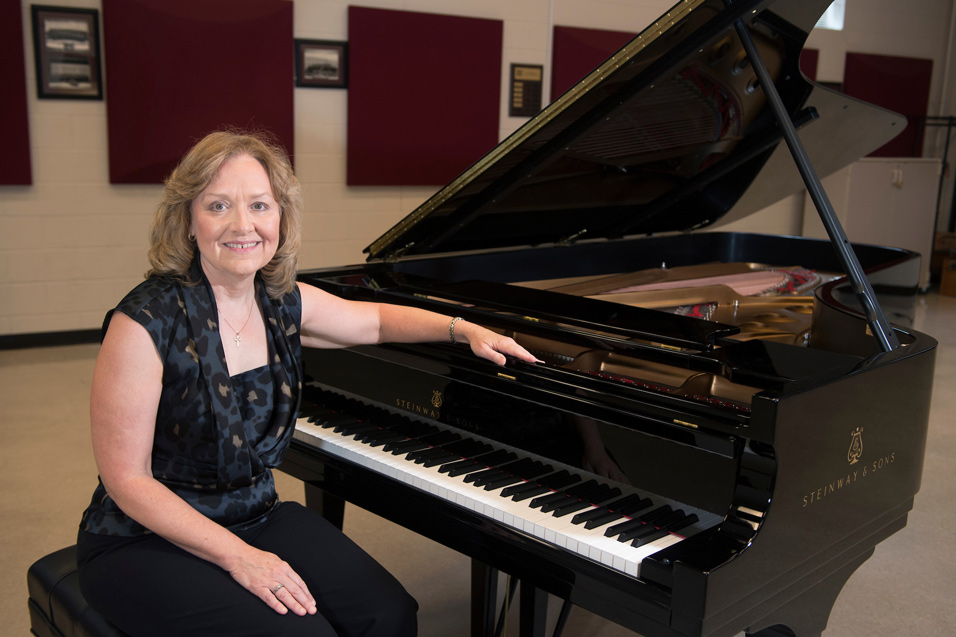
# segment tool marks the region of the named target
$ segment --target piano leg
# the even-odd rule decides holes
[[[345,500],[339,497],[327,493],[320,488],[308,482],[304,482],[306,507],[317,512],[341,531],[343,528],[344,520]]]
[[[471,637],[494,637],[498,574],[497,570],[473,558],[471,570],[471,592],[472,596],[471,607]]]
[[[521,581],[520,588],[520,616],[519,633],[521,637],[545,637],[547,616],[548,593],[525,581]]]

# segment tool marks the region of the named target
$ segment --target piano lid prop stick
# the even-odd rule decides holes
[[[867,320],[883,351],[888,352],[900,347],[899,340],[882,310],[842,227],[790,119],[769,73],[765,67],[748,30],[743,21],[739,19],[735,23],[735,28],[768,101],[781,128],[788,146],[823,223],[866,314]]]

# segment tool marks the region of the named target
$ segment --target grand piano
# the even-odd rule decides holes
[[[521,585],[521,633],[542,636],[547,594],[566,600],[557,628],[576,605],[647,636],[820,635],[841,587],[881,541],[904,527],[921,479],[936,342],[911,328],[919,277],[918,255],[895,248],[852,244],[841,231],[818,179],[887,142],[906,125],[901,117],[808,83],[797,68],[803,43],[830,0],[689,0],[681,2],[606,62],[369,246],[366,264],[301,272],[300,279],[347,298],[414,305],[472,321],[512,336],[543,361],[495,366],[452,342],[306,351],[305,392],[293,442],[281,469],[306,482],[308,504],[341,524],[343,501],[353,503],[473,558],[472,635],[493,634],[498,571]],[[714,231],[801,189],[816,202],[832,240]]]

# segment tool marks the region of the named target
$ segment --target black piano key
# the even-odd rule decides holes
[[[641,496],[637,494],[629,494],[607,503],[600,507],[592,511],[583,513],[576,515],[572,522],[576,524],[585,522],[611,512],[615,513],[619,515],[623,515],[622,508],[637,504],[642,500]]]
[[[590,503],[596,505],[602,504],[614,498],[616,498],[622,495],[621,490],[617,487],[612,487],[606,484],[601,484],[598,489],[589,493],[587,498]]]
[[[617,526],[622,527],[616,535],[617,535],[616,539],[621,542],[627,542],[637,536],[642,532],[649,529],[651,530],[655,528],[654,526],[639,520],[633,520],[629,523],[625,523]],[[607,535],[610,529],[604,533]]]
[[[439,467],[459,460],[463,460],[464,458],[457,454],[452,454],[448,457],[437,457],[429,459],[422,463],[422,467]]]
[[[598,484],[597,487],[589,491],[575,503],[575,502],[561,504],[553,508],[552,512],[555,517],[561,517],[604,502],[621,495],[621,491],[616,487],[613,488],[606,484]],[[542,507],[542,511],[547,510]]]
[[[502,474],[501,470],[497,468],[487,468],[483,470],[470,473],[464,480],[467,483],[472,483],[480,479],[491,476],[497,476]],[[479,483],[474,486],[481,486]]]
[[[377,425],[369,424],[363,427],[351,427],[341,432],[343,436],[350,437],[356,440],[360,439],[364,434],[377,432],[382,430]]]
[[[566,503],[556,507],[552,510],[552,515],[555,517],[562,517],[592,506],[590,503],[584,500],[577,500],[572,502]]]
[[[443,464],[461,458],[460,454],[448,451],[443,448],[429,450],[431,452],[418,452],[409,455],[408,459],[414,461],[415,464],[421,464],[424,466],[431,466]]]
[[[438,446],[451,441],[456,434],[449,431],[438,431],[438,432],[407,441],[386,444],[383,448],[384,451],[388,451],[395,455],[405,454],[412,451],[416,451],[427,447]]]
[[[377,447],[392,442],[402,441],[408,439],[405,435],[389,430],[381,430],[380,432],[367,434],[358,439],[372,447]]]
[[[440,455],[446,455],[450,453],[445,449],[444,445],[440,446],[433,446],[417,451],[409,453],[406,459],[421,465],[421,461]],[[455,457],[461,457],[459,454],[450,454]]]
[[[353,416],[349,418],[339,418],[333,427],[333,431],[337,433],[341,433],[350,429],[369,426],[374,426],[372,422]]]
[[[546,493],[568,487],[581,481],[580,477],[565,470],[562,470],[546,476],[536,481],[537,485],[533,484],[523,485],[516,485],[516,487],[509,487],[510,492],[502,492],[502,496],[507,497],[511,497],[514,502],[520,501]]]
[[[553,470],[542,463],[531,458],[524,458],[522,462],[517,462],[508,467],[500,467],[504,470],[507,470],[514,475],[522,478],[529,479],[533,477],[541,476]]]
[[[577,484],[582,482],[581,476],[577,474],[571,474],[564,470],[538,480],[538,484],[556,490],[564,488],[569,488]]]
[[[439,466],[439,472],[444,473],[448,473],[448,468],[442,470],[442,467],[456,463],[477,462],[472,456],[486,454],[493,449],[489,444],[481,443],[476,448],[474,445],[460,446],[452,445],[442,448],[451,455],[445,456],[437,456],[431,457],[421,464],[426,467],[430,468],[435,466]],[[479,463],[480,468],[486,465]]]
[[[558,494],[562,498],[549,500],[548,502],[543,503],[540,508],[542,513],[549,513],[554,511],[570,500],[570,496],[564,493]],[[576,499],[572,501],[580,501]],[[532,501],[532,507],[534,502]]]
[[[692,513],[692,514],[687,515],[682,519],[667,526],[667,530],[670,532],[677,532],[697,522],[699,519],[696,514]]]
[[[620,507],[619,512],[627,516],[632,516],[636,513],[652,506],[653,502],[648,498],[640,498],[637,502],[624,505]]]
[[[579,513],[572,519],[572,523],[577,524],[584,523],[585,528],[589,530],[620,520],[624,521],[625,517],[651,506],[651,501],[647,498],[643,498],[637,494],[631,494],[620,499],[588,512]]]
[[[632,547],[639,547],[657,540],[669,534],[668,530],[664,528],[658,528],[650,526],[651,531],[641,536],[634,538],[631,542]]]
[[[535,479],[541,476],[551,473],[554,469],[549,465],[545,465],[541,462],[535,461],[529,465],[513,472],[510,479],[502,478],[495,479],[494,486],[484,485],[485,490],[491,490],[504,487],[500,495],[504,497],[509,497],[514,494],[519,492],[521,488],[526,486],[540,488]],[[545,486],[545,491],[538,492],[543,494],[547,489]]]
[[[347,432],[370,427],[377,427],[373,424],[365,420],[357,419],[353,419],[351,420],[341,420],[332,428],[335,433],[339,433],[347,436]]]
[[[595,512],[599,514],[587,519],[578,519],[580,516],[588,514],[579,514],[572,519],[572,523],[577,524],[583,522],[585,529],[590,530],[608,524],[615,521],[624,519],[624,515],[618,512],[597,509]]]
[[[672,508],[668,505],[663,505],[637,518],[612,526],[605,531],[605,536],[610,537],[638,528],[643,524],[651,522],[671,512]]]
[[[546,495],[539,496],[531,500],[529,504],[530,507],[535,508],[541,507],[543,512],[545,506],[559,503],[568,499],[569,496],[564,492],[551,492]]]
[[[554,510],[563,504],[565,498],[584,499],[588,499],[590,493],[594,492],[600,489],[601,485],[594,480],[589,481],[574,485],[562,492],[556,494],[557,498],[545,496],[532,500],[531,506],[535,508],[535,500],[541,501],[541,511],[546,513]]]
[[[432,426],[428,426],[423,429],[415,427],[397,427],[393,429],[397,433],[405,434],[406,439],[418,441],[432,437],[443,433],[443,431]],[[382,449],[385,451],[391,451],[391,446],[386,446]]]
[[[638,547],[685,528],[699,520],[696,514],[685,515],[679,510],[674,513],[681,514],[666,522],[662,520],[657,523],[657,531],[635,539],[632,542],[632,546]]]
[[[314,423],[319,426],[323,426],[329,420],[341,416],[341,413],[331,409],[317,408],[310,411],[309,415],[307,417],[308,422]]]
[[[403,440],[407,438],[404,434],[397,432],[394,427],[387,426],[380,423],[375,423],[380,426],[375,430],[363,431],[356,435],[355,439],[363,443],[373,446],[378,446],[392,441]]]
[[[458,459],[462,459],[462,455],[447,451],[445,455],[436,456],[426,459],[421,463],[424,467],[429,468],[442,465]]]
[[[636,539],[645,538],[654,535],[657,539],[667,533],[666,528],[667,524],[678,521],[684,517],[684,512],[679,511],[673,511],[655,520],[645,522],[641,527],[631,529],[620,534],[617,539],[622,542],[627,542]],[[656,533],[658,529],[663,529],[663,534]]]
[[[565,489],[564,492],[571,496],[582,498],[587,496],[592,492],[601,487],[601,485],[595,480],[588,480],[588,481],[573,485]]]
[[[623,513],[625,513],[625,509],[629,509],[631,507],[646,501],[648,507],[651,501],[646,498],[642,498],[639,494],[633,493],[604,504],[604,508],[608,510]]]
[[[440,466],[438,470],[441,473],[447,473],[451,477],[455,477],[476,470],[486,468],[486,465],[476,460],[466,458],[458,461],[448,463]]]
[[[549,488],[535,483],[525,483],[521,485],[517,485],[505,488],[500,495],[504,497],[511,497],[513,501],[518,502],[544,494],[553,491]]]
[[[515,474],[519,470],[529,465],[534,461],[529,458],[522,458],[515,461],[502,464],[492,469],[471,475],[466,478],[465,482],[473,482],[475,487],[482,487],[490,480],[496,480],[502,477],[509,477]]]
[[[413,451],[429,448],[429,444],[418,439],[412,439],[393,443],[389,443],[383,446],[384,450],[388,451],[393,455],[403,455]]]
[[[612,511],[608,506],[602,506],[591,510],[577,514],[572,520],[572,524],[577,524],[586,523],[593,520],[608,516],[611,516],[611,519],[618,518],[623,518],[623,514],[616,511]]]
[[[505,474],[495,479],[486,481],[482,484],[483,490],[490,491],[508,486],[519,483],[524,482],[524,479],[514,474]]]
[[[492,468],[500,464],[513,461],[517,457],[515,454],[502,449],[498,449],[482,454],[478,455],[473,458],[454,462],[439,467],[439,472],[446,473],[451,477],[455,477]]]
[[[436,447],[410,453],[407,458],[427,467],[443,464],[455,460],[465,459],[471,456],[492,451],[492,446],[467,438],[462,438],[456,435],[457,439]]]

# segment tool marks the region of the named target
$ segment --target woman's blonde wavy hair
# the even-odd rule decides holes
[[[260,271],[270,297],[278,298],[294,290],[298,252],[301,241],[301,189],[285,151],[264,133],[227,130],[210,133],[192,147],[166,180],[163,195],[154,215],[150,230],[149,269],[147,276],[161,275],[177,279],[185,285],[197,285],[199,281],[190,281],[190,267],[197,249],[196,243],[189,238],[192,202],[216,176],[223,163],[231,157],[246,154],[257,160],[264,168],[270,181],[274,197],[280,206],[280,228],[278,246],[274,257]]]

